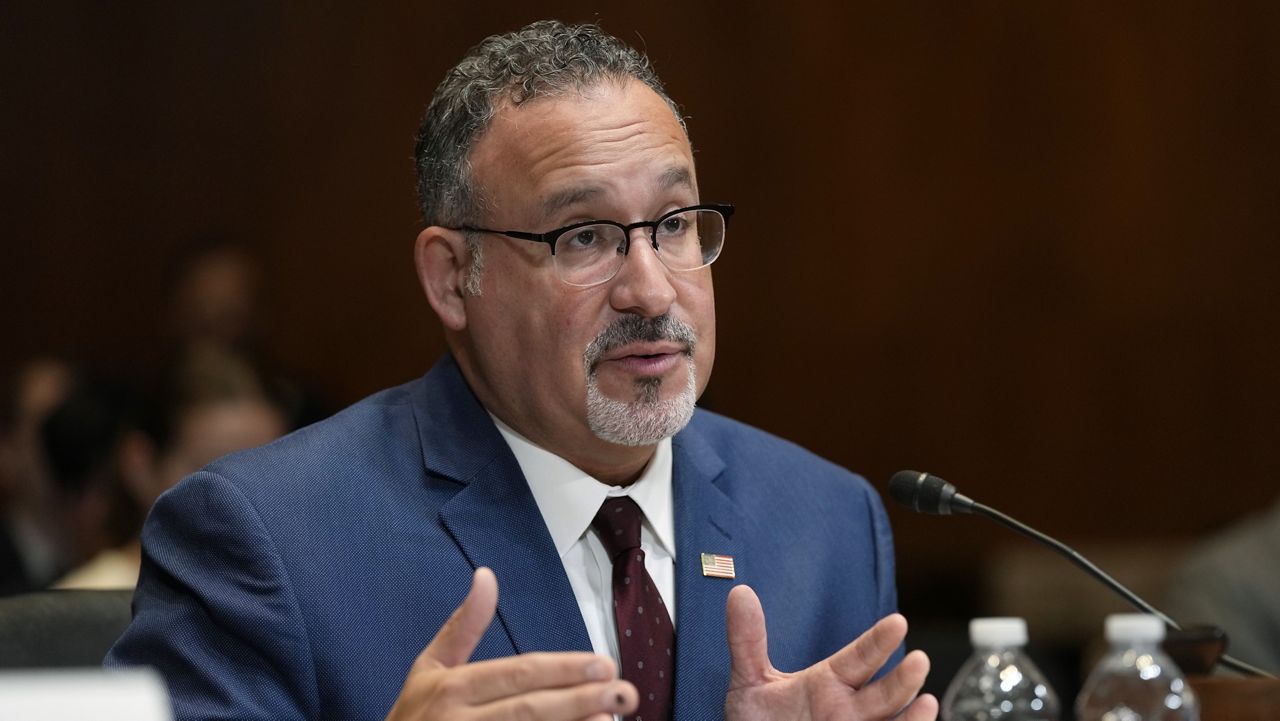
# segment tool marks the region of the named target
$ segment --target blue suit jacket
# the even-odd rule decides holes
[[[467,592],[474,567],[491,566],[500,581],[497,616],[472,657],[476,660],[532,651],[590,650],[590,642],[566,574],[518,463],[449,356],[422,379],[374,395],[329,419],[257,449],[230,456],[189,477],[159,500],[144,526],[144,563],[134,603],[134,621],[107,657],[107,665],[153,664],[167,677],[178,719],[382,719],[396,698],[410,665]],[[689,426],[673,438],[673,481],[677,544],[676,719],[721,719],[729,665],[725,631],[725,601],[734,581],[701,576],[700,552],[733,555],[739,582],[751,585],[761,597],[767,619],[772,661],[781,670],[797,670],[830,655],[896,607],[891,535],[878,497],[862,479],[785,441],[709,412],[698,411]]]

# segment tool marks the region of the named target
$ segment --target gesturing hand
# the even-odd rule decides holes
[[[888,615],[854,641],[821,662],[796,673],[782,673],[773,668],[768,658],[765,619],[759,599],[748,586],[738,586],[730,592],[727,609],[727,629],[731,658],[730,688],[726,699],[725,716],[728,721],[774,720],[783,721],[821,720],[846,721],[899,718],[909,721],[923,721],[936,718],[938,701],[931,695],[917,696],[930,666],[927,656],[921,651],[910,652],[897,667],[875,682],[869,682],[905,638],[907,623],[900,614]]]
[[[475,572],[469,594],[414,662],[397,700],[387,717],[388,721],[424,721],[428,719],[472,720],[491,719],[612,721],[612,714],[633,712],[637,704],[637,691],[631,683],[616,679],[616,668],[611,659],[590,653],[533,653],[474,663],[467,662],[494,616],[497,602],[497,581],[491,570],[482,567]]]

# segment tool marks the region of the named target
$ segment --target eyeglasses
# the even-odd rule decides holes
[[[627,225],[612,221],[596,220],[581,222],[544,233],[494,230],[468,226],[454,229],[468,232],[489,233],[549,244],[557,276],[571,286],[588,287],[609,281],[619,272],[629,251],[631,232],[638,228],[649,228],[650,242],[657,256],[672,271],[692,271],[708,266],[718,258],[722,250],[727,224],[735,209],[730,204],[702,204],[670,211],[655,221],[638,222]]]

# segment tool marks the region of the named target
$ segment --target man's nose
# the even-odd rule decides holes
[[[617,275],[613,280],[610,293],[610,302],[614,309],[620,312],[636,313],[644,317],[655,317],[667,314],[676,298],[676,290],[669,270],[659,257],[652,243],[652,236],[647,228],[636,228],[631,231],[628,253]]]

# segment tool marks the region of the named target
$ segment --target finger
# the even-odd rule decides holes
[[[471,588],[467,596],[429,643],[415,663],[415,668],[453,667],[464,663],[469,659],[480,639],[492,621],[496,610],[498,588],[496,578],[490,569],[482,567],[475,571]]]
[[[864,688],[857,698],[857,705],[872,715],[881,714],[894,714],[908,705],[918,694],[927,676],[930,665],[927,655],[922,651],[916,650],[907,655],[899,665],[879,680]]]
[[[467,704],[479,705],[535,691],[574,687],[585,684],[610,682],[616,679],[617,671],[612,659],[594,654],[582,652],[557,652],[553,653],[530,653],[473,663],[456,670],[457,675],[453,686],[461,692],[460,699]]]
[[[830,657],[829,662],[833,671],[841,681],[854,688],[860,688],[870,680],[904,641],[907,629],[906,619],[902,615],[894,613],[883,618],[867,631],[848,645]]]
[[[728,642],[731,658],[731,669],[730,688],[736,688],[764,683],[772,669],[768,656],[766,623],[761,603],[752,589],[744,584],[732,588],[727,600],[726,619]]]
[[[587,684],[570,688],[536,691],[511,697],[483,705],[477,709],[481,719],[580,719],[602,715],[612,720],[613,714],[624,715],[634,712],[638,705],[638,690],[629,681],[615,680],[610,682]]]
[[[931,694],[923,694],[915,699],[898,717],[898,721],[936,721],[939,710],[939,703],[936,697]]]

